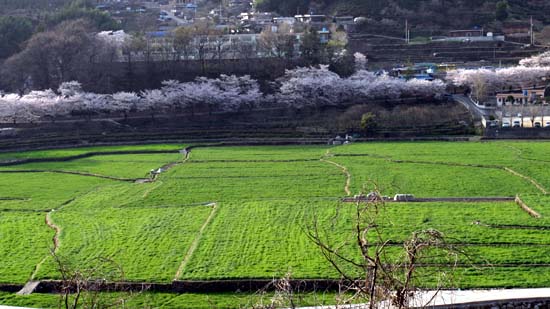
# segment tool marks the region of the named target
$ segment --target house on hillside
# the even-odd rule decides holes
[[[279,26],[282,25],[294,26],[294,25],[296,22],[296,18],[292,17],[274,17],[273,20],[274,24],[279,25]]]
[[[329,19],[326,15],[318,15],[306,14],[304,15],[296,15],[294,16],[297,21],[306,24],[324,24],[331,21]]]
[[[497,93],[496,98],[497,102],[497,106],[501,107],[507,105],[516,105],[539,104],[547,104],[546,97],[545,98],[546,89],[543,87],[537,87],[539,88],[523,89],[520,91],[512,91]]]
[[[506,38],[527,39],[529,39],[531,34],[530,31],[530,23],[524,22],[508,22],[503,25],[502,31],[504,34]]]
[[[454,30],[449,32],[447,37],[443,36],[431,37],[432,41],[462,42],[481,42],[500,41],[504,41],[505,37],[502,35],[495,35],[494,33],[490,32],[485,33],[483,29],[473,29],[469,30]]]
[[[451,31],[448,33],[448,37],[455,38],[464,38],[483,37],[484,33],[483,29],[472,29],[470,30],[455,30]]]
[[[437,65],[432,63],[419,63],[412,66],[394,68],[390,71],[389,75],[395,77],[405,79],[416,79],[432,81],[435,79],[434,74],[436,74],[438,69]]]
[[[338,27],[342,27],[346,32],[350,32],[354,30],[355,28],[355,24],[354,17],[352,16],[335,16],[333,21],[336,26]]]

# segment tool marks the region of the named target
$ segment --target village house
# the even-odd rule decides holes
[[[335,16],[333,22],[335,23],[337,27],[341,27],[346,31],[348,32],[353,31],[354,27],[355,29],[355,24],[354,17],[352,16]]]
[[[483,29],[471,29],[469,30],[457,30],[449,31],[448,36],[437,36],[431,37],[432,41],[438,41],[469,42],[478,42],[501,41],[505,41],[505,35],[497,35],[492,32],[485,33]]]
[[[529,38],[530,36],[530,24],[526,22],[508,22],[503,25],[502,30],[506,38]]]
[[[540,88],[523,89],[522,91],[508,92],[501,92],[496,95],[497,105],[499,107],[507,105],[515,105],[538,104],[549,104],[546,100],[544,87],[538,87]]]
[[[470,30],[454,30],[449,32],[448,36],[452,38],[466,38],[479,37],[483,37],[484,35],[484,31],[479,29],[472,29]]]
[[[296,15],[294,16],[296,20],[302,23],[307,24],[323,24],[328,22],[328,17],[325,15],[316,15],[306,14],[304,15]]]
[[[274,18],[273,13],[267,12],[260,12],[256,13],[248,12],[244,12],[239,15],[239,19],[244,23],[251,23],[259,25],[263,25],[265,24],[272,23],[273,19]]]
[[[284,25],[293,26],[296,22],[296,18],[292,17],[275,17],[274,19],[273,17],[273,21],[277,26]]]

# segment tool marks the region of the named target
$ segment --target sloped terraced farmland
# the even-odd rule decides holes
[[[76,265],[86,268],[97,266],[104,258],[113,261],[124,270],[124,281],[168,283],[174,280],[267,279],[284,277],[288,272],[296,279],[337,279],[337,275],[306,234],[316,220],[337,242],[346,239],[352,234],[354,203],[341,202],[342,198],[378,187],[383,195],[412,194],[420,198],[479,198],[471,200],[432,200],[428,202],[387,203],[380,225],[384,238],[390,240],[392,254],[398,255],[401,242],[417,230],[436,228],[468,254],[457,261],[454,285],[460,287],[545,286],[550,275],[550,217],[548,192],[550,188],[550,142],[494,142],[480,143],[413,142],[407,143],[363,143],[336,147],[312,146],[195,147],[187,157],[179,153],[180,145],[164,145],[90,148],[0,154],[0,162],[12,162],[0,167],[0,284],[22,284],[31,279],[60,279],[50,251]],[[516,196],[541,217],[537,218],[513,202]],[[152,177],[149,172],[165,166],[160,176]],[[13,303],[13,297],[3,296],[0,303]],[[481,200],[489,197],[510,198],[505,201]],[[443,263],[435,257],[430,263]]]

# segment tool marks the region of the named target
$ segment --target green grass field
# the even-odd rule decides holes
[[[340,146],[276,146],[195,148],[187,161],[177,152],[183,145],[156,145],[84,148],[0,154],[0,161],[29,158],[64,158],[90,152],[99,152],[94,156],[66,161],[31,163],[0,167],[0,283],[22,284],[31,279],[59,279],[60,275],[51,255],[52,250],[69,263],[87,269],[100,266],[102,259],[108,259],[123,269],[125,281],[168,283],[175,279],[209,280],[251,278],[279,278],[290,272],[294,278],[337,278],[337,274],[306,235],[316,219],[336,243],[351,238],[354,204],[339,202],[342,197],[378,187],[383,195],[406,193],[425,198],[438,197],[520,197],[542,218],[533,218],[513,202],[470,202],[388,203],[379,224],[384,238],[396,243],[389,252],[398,256],[399,244],[417,230],[434,228],[443,232],[450,241],[464,248],[469,258],[461,258],[454,283],[455,287],[523,287],[546,286],[550,284],[550,167],[550,142],[433,142],[369,143]],[[0,304],[53,306],[54,298],[43,295],[24,297],[3,293],[0,297]],[[196,307],[209,296],[188,294],[177,297],[158,294],[148,295],[146,299],[161,307],[187,300]],[[146,178],[149,171],[171,163],[178,163],[150,183],[134,183],[131,179]],[[211,295],[220,307],[245,306],[232,295]],[[162,151],[166,153],[140,154],[100,154],[114,151]],[[140,296],[136,306],[144,306],[144,296]],[[54,247],[53,237],[58,238],[58,247]]]
[[[233,294],[223,293],[202,294],[190,293],[181,294],[161,293],[136,293],[132,294],[112,293],[105,293],[101,299],[101,307],[148,308],[162,308],[169,309],[173,308],[186,309],[228,309],[251,308],[263,308],[272,304],[284,308],[292,306],[288,301],[281,297],[272,293],[237,293]],[[7,303],[18,306],[48,308],[58,308],[60,301],[60,296],[52,294],[34,294],[26,296],[21,296],[8,293],[0,292],[0,304]],[[293,296],[294,305],[301,306],[329,305],[334,304],[336,297],[335,293],[301,293]],[[89,295],[88,298],[84,298],[83,305],[91,297]],[[124,301],[124,306],[121,305],[121,301]],[[112,306],[117,303],[120,306]]]

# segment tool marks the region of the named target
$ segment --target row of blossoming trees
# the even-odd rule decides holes
[[[324,67],[316,68],[299,68],[287,71],[285,75],[273,84],[275,91],[269,94],[262,93],[258,82],[248,76],[229,76],[223,75],[216,79],[198,78],[192,82],[182,83],[175,81],[165,81],[160,89],[146,90],[139,93],[125,92],[110,94],[85,93],[78,82],[64,82],[56,91],[50,90],[33,91],[22,96],[15,94],[1,94],[0,99],[0,122],[28,122],[72,116],[111,114],[127,115],[134,112],[148,112],[152,115],[165,112],[182,112],[193,113],[197,110],[207,110],[211,112],[225,112],[279,107],[300,109],[306,107],[318,108],[323,106],[365,102],[369,100],[393,100],[403,98],[431,98],[441,96],[445,90],[445,84],[440,81],[431,82],[416,80],[407,81],[383,75],[379,76],[362,69],[348,78],[343,78]]]
[[[41,120],[80,115],[96,115],[117,113],[125,116],[134,112],[148,112],[152,115],[169,111],[186,112],[192,115],[197,111],[224,112],[247,110],[258,108],[288,108],[299,109],[307,107],[316,108],[374,101],[396,100],[404,98],[436,98],[444,94],[446,86],[442,81],[403,80],[384,75],[379,76],[363,69],[365,65],[361,65],[353,76],[343,78],[332,72],[325,66],[288,70],[285,75],[272,84],[274,90],[263,94],[257,81],[247,76],[223,76],[213,79],[201,77],[192,82],[182,83],[175,81],[165,81],[160,89],[146,90],[139,93],[125,92],[110,94],[85,93],[78,82],[64,82],[56,91],[50,90],[33,91],[24,95],[0,93],[0,122],[31,122]],[[483,101],[494,92],[538,85],[544,80],[550,81],[550,52],[522,60],[518,66],[494,70],[488,69],[461,69],[449,72],[447,76],[448,83],[468,88],[479,101]]]
[[[457,86],[467,87],[472,91],[472,95],[481,102],[485,101],[487,97],[499,91],[517,90],[535,86],[540,86],[550,80],[550,52],[545,53],[521,60],[518,66],[498,69],[495,70],[483,68],[477,69],[461,69],[449,72],[446,79],[451,83]]]

